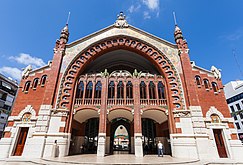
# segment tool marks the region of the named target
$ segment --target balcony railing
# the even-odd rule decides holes
[[[140,99],[140,104],[143,105],[155,105],[162,106],[167,105],[166,99]]]
[[[134,105],[134,99],[132,98],[126,98],[126,100],[122,98],[108,98],[107,101],[107,105]],[[75,106],[88,105],[101,105],[101,98],[94,98],[92,101],[92,98],[84,98],[86,99],[80,98],[76,98],[75,101]],[[166,99],[140,99],[140,105],[152,105],[163,106],[167,105]]]

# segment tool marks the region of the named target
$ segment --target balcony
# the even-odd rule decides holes
[[[101,99],[99,98],[94,98],[93,100],[90,98],[84,98],[86,99],[80,98],[76,98],[75,101],[75,107],[90,105],[101,105]],[[134,105],[134,99],[132,98],[127,98],[126,100],[121,98],[116,98],[118,99],[112,98],[108,98],[107,101],[107,105],[122,105],[129,106]],[[147,106],[145,105],[166,106],[167,104],[167,103],[166,99],[140,99],[140,105],[142,105]]]

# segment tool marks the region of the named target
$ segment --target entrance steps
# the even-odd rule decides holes
[[[140,165],[146,165],[150,164],[157,165],[174,165],[178,164],[183,165],[183,164],[194,165],[243,165],[243,163],[241,163],[235,162],[229,159],[221,160],[202,161],[196,160],[184,159],[174,158],[170,156],[166,155],[163,157],[159,157],[156,155],[147,155],[143,157],[139,158],[131,154],[129,155],[108,155],[104,157],[98,157],[94,154],[87,154],[83,155],[80,155],[70,156],[59,158],[54,158],[32,159],[9,158],[5,160],[0,160],[0,164],[7,165],[24,165],[28,164],[32,165],[36,164],[43,165],[60,165],[71,164],[76,165],[74,164],[81,165],[93,165],[97,164],[102,165],[102,164],[109,165],[133,165],[131,164]]]

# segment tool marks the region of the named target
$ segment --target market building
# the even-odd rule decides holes
[[[128,24],[122,11],[114,24],[74,42],[68,43],[69,33],[68,24],[64,27],[54,49],[53,60],[46,66],[33,70],[29,66],[25,69],[20,85],[17,98],[4,135],[0,142],[0,157],[5,158],[18,156],[23,158],[30,157],[37,158],[55,156],[62,157],[75,154],[83,154],[96,153],[98,157],[107,154],[117,154],[119,149],[129,154],[133,154],[137,157],[142,157],[145,150],[149,154],[156,154],[156,145],[159,140],[164,144],[165,154],[180,158],[206,159],[210,157],[219,158],[241,159],[241,154],[243,150],[241,142],[237,139],[237,133],[226,102],[219,70],[213,66],[211,70],[202,69],[190,61],[188,45],[180,29],[176,24],[174,33],[175,43],[169,42],[139,29]],[[123,132],[121,136],[118,132]]]

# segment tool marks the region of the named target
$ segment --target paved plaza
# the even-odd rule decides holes
[[[81,155],[69,156],[61,158],[38,159],[36,159],[27,160],[27,158],[24,162],[22,159],[14,158],[10,158],[0,162],[1,165],[24,165],[28,164],[33,165],[31,164],[52,165],[77,164],[82,165],[103,164],[112,165],[110,164],[121,165],[129,165],[133,164],[140,165],[145,164],[143,165],[150,164],[159,165],[178,164],[199,165],[216,165],[225,164],[230,165],[230,164],[234,165],[238,165],[243,164],[229,159],[211,160],[206,161],[201,161],[193,159],[184,159],[174,158],[170,156],[166,155],[163,157],[159,157],[156,155],[148,155],[140,158],[136,157],[133,155],[111,155],[103,157],[98,157],[94,154],[88,154],[84,155]]]

